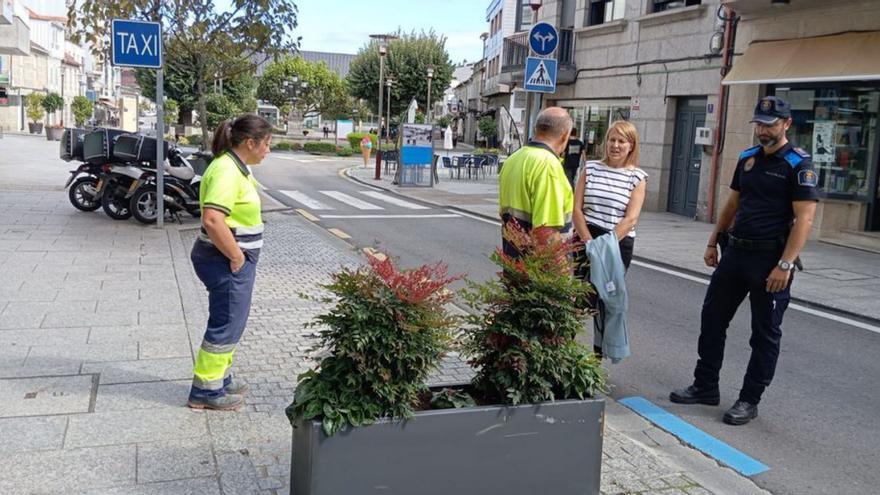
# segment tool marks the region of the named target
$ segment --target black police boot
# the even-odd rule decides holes
[[[669,394],[669,398],[671,402],[681,404],[695,404],[718,405],[720,402],[720,393],[718,389],[702,389],[692,385],[684,389],[675,390]]]
[[[758,406],[738,399],[733,406],[724,413],[723,420],[724,423],[732,425],[743,425],[749,422],[758,416]]]

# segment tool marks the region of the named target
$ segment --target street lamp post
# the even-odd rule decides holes
[[[381,138],[383,106],[384,67],[384,61],[387,50],[387,40],[396,39],[397,35],[385,34],[374,34],[369,37],[378,40],[379,44],[380,71],[379,76],[379,98],[378,111],[379,129],[380,133],[379,140],[381,143]],[[376,156],[376,165],[375,180],[380,180],[381,155],[381,151],[377,149]],[[385,134],[387,139],[390,126],[386,123]]]
[[[385,82],[387,87],[387,114],[386,123],[388,130],[388,134],[390,137],[390,125],[391,121],[390,119],[391,97],[391,89],[394,82],[390,76]]]
[[[282,85],[285,90],[286,95],[290,101],[291,105],[291,113],[295,113],[295,106],[301,92],[308,88],[308,81],[301,81],[298,76],[294,75],[288,80],[283,81]],[[287,115],[288,127],[288,133],[290,133],[290,119],[291,115]]]
[[[428,89],[427,98],[427,102],[426,117],[427,115],[426,123],[431,124],[432,122],[432,106],[431,93],[432,81],[434,74],[434,65],[428,65],[427,67]]]

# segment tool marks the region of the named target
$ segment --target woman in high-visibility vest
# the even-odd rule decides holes
[[[200,188],[200,203],[202,215],[202,228],[192,250],[191,257],[195,271],[209,292],[209,316],[203,341],[196,357],[193,382],[188,402],[189,407],[200,409],[233,410],[243,406],[246,385],[239,381],[234,381],[230,370],[236,345],[242,337],[249,314],[258,258],[262,244],[263,225],[258,185],[247,166],[258,165],[269,153],[272,128],[271,124],[257,115],[247,114],[223,122],[215,131],[212,148],[215,157],[203,176]]]

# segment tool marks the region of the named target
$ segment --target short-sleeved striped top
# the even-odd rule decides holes
[[[583,211],[588,224],[592,224],[607,230],[614,229],[624,217],[632,192],[639,183],[647,178],[648,174],[640,168],[612,168],[599,161],[588,161],[582,168],[581,173],[587,172]],[[628,237],[636,237],[635,229],[628,233]]]

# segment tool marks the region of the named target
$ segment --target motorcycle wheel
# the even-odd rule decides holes
[[[98,184],[98,179],[93,177],[83,177],[73,182],[68,190],[68,196],[71,203],[74,207],[82,211],[94,211],[101,207],[101,201],[93,196]]]
[[[102,193],[101,205],[105,213],[114,220],[126,220],[133,217],[128,202],[123,196],[117,193],[118,184],[112,183],[107,185]]]
[[[138,221],[145,224],[151,224],[156,223],[158,214],[157,199],[156,189],[152,186],[142,188],[135,192],[130,201],[129,208],[134,218]]]

